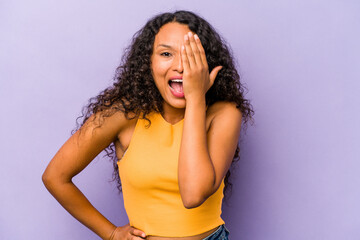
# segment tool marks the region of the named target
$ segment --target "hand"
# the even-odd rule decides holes
[[[203,97],[213,84],[218,73],[221,70],[222,66],[218,66],[213,69],[209,75],[208,66],[204,49],[199,38],[196,34],[194,35],[190,32],[184,36],[184,45],[182,46],[181,55],[182,63],[184,68],[183,77],[183,88],[185,100],[193,96],[198,97]]]
[[[140,230],[130,226],[129,224],[126,225],[121,227],[117,227],[112,235],[109,240],[141,240],[145,239],[146,236],[144,232]]]

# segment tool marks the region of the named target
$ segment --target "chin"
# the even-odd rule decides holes
[[[165,101],[165,104],[171,107],[179,109],[184,109],[186,106],[186,101],[183,97],[183,99],[170,99],[170,101]]]
[[[184,99],[183,101],[180,102],[179,100],[177,103],[171,104],[172,107],[180,109],[184,109],[186,107],[186,103]]]

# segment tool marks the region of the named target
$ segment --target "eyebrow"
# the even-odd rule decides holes
[[[171,48],[172,50],[172,46],[165,44],[158,44],[156,48],[160,47]]]

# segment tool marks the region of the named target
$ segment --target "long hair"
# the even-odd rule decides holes
[[[138,31],[133,37],[131,45],[126,49],[119,67],[117,67],[113,85],[105,89],[98,95],[90,99],[88,103],[82,110],[81,123],[77,125],[76,130],[80,128],[88,119],[93,114],[100,116],[100,120],[113,114],[117,111],[122,111],[127,119],[141,118],[145,119],[151,124],[147,116],[150,112],[158,112],[163,113],[163,99],[155,84],[151,70],[151,59],[155,37],[162,26],[168,23],[173,22],[187,25],[191,31],[198,35],[205,51],[210,73],[215,66],[223,66],[222,70],[219,72],[213,85],[206,94],[206,105],[210,106],[216,102],[221,101],[234,102],[239,110],[242,114],[242,120],[245,126],[248,121],[252,119],[254,112],[250,103],[244,96],[245,87],[241,84],[239,75],[234,65],[233,58],[226,43],[208,22],[194,13],[187,11],[175,11],[177,12],[159,14],[148,21],[143,28]],[[117,158],[115,152],[114,142],[105,149],[106,155],[113,160],[114,169],[113,180],[117,181],[119,190],[121,191],[121,183],[118,171]],[[231,183],[229,179],[231,173],[229,169],[225,177],[225,184],[224,193],[226,198],[227,192],[231,191]],[[233,163],[239,160],[239,145],[234,155]],[[101,125],[102,120],[97,124]]]

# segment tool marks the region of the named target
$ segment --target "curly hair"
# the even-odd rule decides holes
[[[80,128],[89,118],[93,114],[99,115],[101,120],[105,117],[109,117],[117,111],[122,111],[127,119],[142,118],[151,123],[147,116],[150,112],[158,112],[163,114],[163,99],[155,84],[152,74],[151,67],[151,57],[153,53],[153,46],[156,35],[162,26],[168,23],[173,22],[187,25],[191,31],[198,35],[205,51],[210,73],[215,66],[223,66],[222,70],[219,72],[213,85],[208,91],[205,96],[206,100],[206,105],[210,106],[216,102],[221,101],[234,102],[242,114],[242,120],[245,126],[249,120],[253,121],[252,117],[254,112],[250,103],[244,96],[245,87],[240,82],[240,78],[234,64],[232,55],[226,43],[207,21],[193,13],[188,11],[175,11],[177,12],[159,14],[148,21],[143,28],[138,31],[133,37],[131,45],[126,49],[122,59],[121,64],[116,70],[113,86],[109,87],[104,90],[97,96],[90,99],[87,105],[83,107],[81,116],[76,119],[83,119],[77,126],[76,130]],[[107,157],[113,160],[114,171],[113,176],[113,180],[117,181],[119,191],[121,191],[121,183],[118,171],[117,159],[114,142],[105,149]],[[225,200],[232,185],[229,179],[231,173],[230,168],[225,177],[225,186],[224,190]],[[238,145],[233,159],[232,164],[239,160],[239,147]]]

